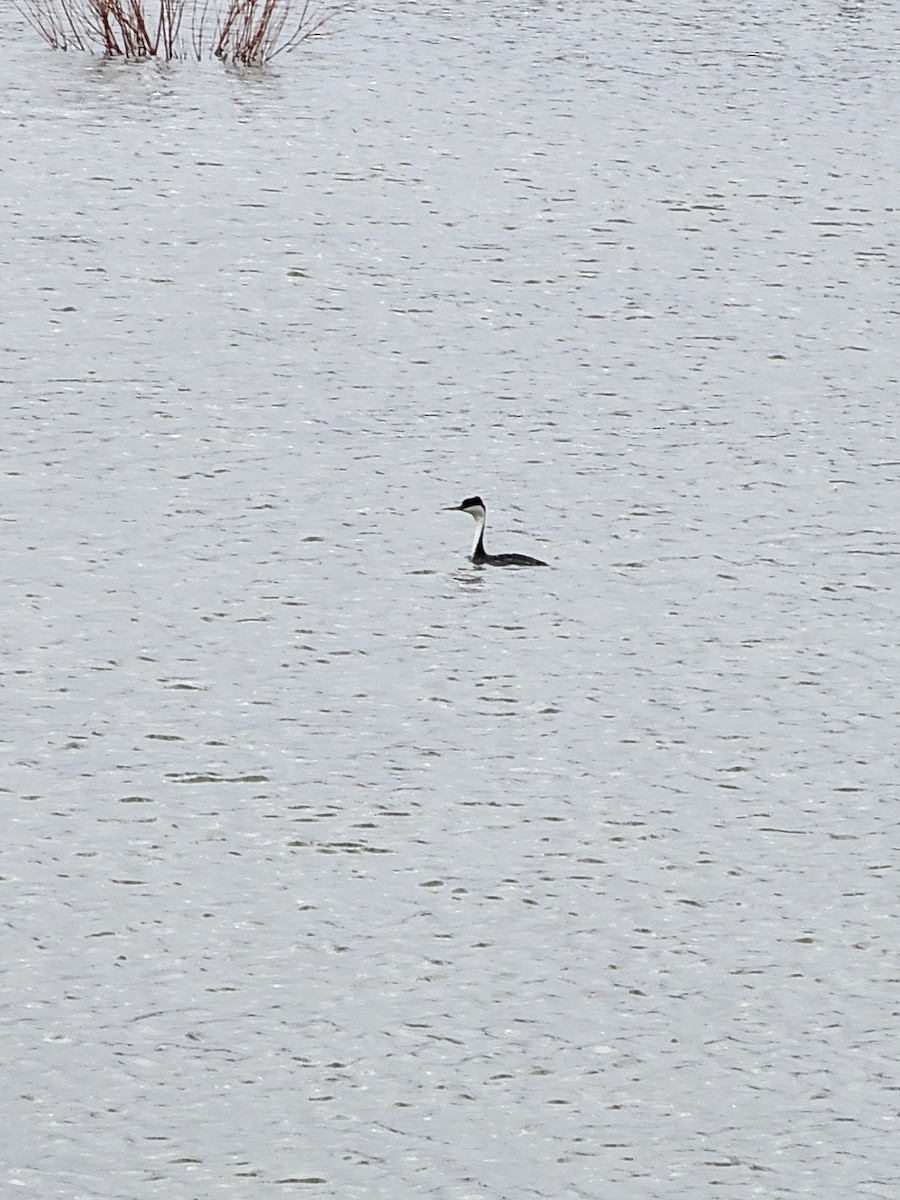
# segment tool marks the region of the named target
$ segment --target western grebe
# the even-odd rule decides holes
[[[515,553],[493,555],[486,553],[483,542],[486,519],[486,508],[482,499],[476,496],[464,500],[460,505],[447,507],[444,511],[460,511],[469,513],[476,521],[477,529],[470,560],[476,565],[519,566],[548,566],[545,562],[529,556]]]

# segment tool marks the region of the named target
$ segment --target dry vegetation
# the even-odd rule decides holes
[[[54,49],[76,49],[114,57],[174,59],[210,55],[235,64],[260,65],[302,43],[352,0],[317,1],[319,0],[13,0],[37,33]]]

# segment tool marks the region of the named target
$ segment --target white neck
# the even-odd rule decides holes
[[[474,557],[485,528],[486,520],[486,514],[484,509],[469,509],[470,512],[476,522],[476,530],[472,546],[472,557]]]

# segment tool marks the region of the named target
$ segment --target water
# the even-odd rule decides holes
[[[4,624],[3,1101],[5,1191],[30,1198],[275,1196],[488,1198],[893,1197],[897,1194],[897,537],[897,12],[886,4],[734,8],[700,4],[366,6],[268,73],[110,63],[44,51],[17,17],[5,38],[2,378]],[[466,564],[472,520],[438,510],[478,491],[489,503],[488,548],[548,558],[552,571],[479,571]]]

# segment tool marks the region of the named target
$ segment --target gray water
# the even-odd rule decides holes
[[[27,1200],[194,1200],[286,1196],[478,1200],[896,1197],[900,1190],[897,746],[898,256],[900,10],[889,4],[570,3],[364,5],[268,72],[108,62],[47,51],[17,16],[4,28],[2,273],[3,844],[1,848],[2,1193]],[[551,570],[478,570],[467,563],[472,520],[438,510],[478,491],[489,503],[488,547],[548,558]]]

